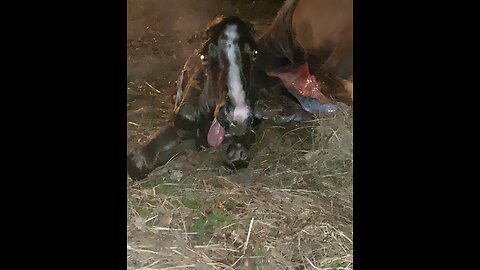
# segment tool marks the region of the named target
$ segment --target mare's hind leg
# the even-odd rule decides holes
[[[170,124],[163,129],[157,132],[148,142],[148,143],[135,149],[127,155],[127,172],[133,180],[140,180],[144,178],[156,168],[165,164],[174,156],[179,153],[189,149],[194,149],[198,148],[198,143],[194,132],[182,132]]]
[[[319,96],[323,96],[319,90],[319,86],[316,80],[312,81],[310,76],[312,71],[308,69],[309,67],[308,63],[302,63],[300,64],[284,66],[277,71],[273,71],[266,73],[259,70],[254,76],[254,81],[253,85],[255,89],[268,88],[269,96],[274,96],[283,95],[301,106],[296,108],[290,107],[285,109],[282,113],[276,120],[281,123],[293,121],[300,121],[309,120],[313,118],[315,114],[333,113],[338,108],[334,104],[325,102],[328,98],[321,99],[310,97],[304,95],[315,93]],[[311,84],[307,89],[302,89],[302,85],[305,88],[307,84]],[[302,94],[298,89],[308,92]],[[301,78],[297,84],[293,84],[299,78]]]
[[[333,73],[333,76],[341,83],[343,87],[343,91],[338,94],[339,98],[347,99],[347,103],[351,103],[353,100],[353,50],[348,53],[341,59]]]
[[[353,103],[353,49],[343,55],[333,67],[328,70],[328,72],[320,70],[315,73],[325,85],[326,94],[327,94],[337,101],[350,105]]]
[[[273,93],[277,95],[281,95],[286,97],[298,105],[296,106],[291,106],[284,108],[280,115],[275,117],[275,121],[279,123],[286,123],[294,121],[305,121],[314,119],[314,114],[319,113],[328,113],[334,111],[336,107],[335,106],[331,107],[327,104],[323,104],[316,99],[312,98],[306,97],[299,95],[296,96],[289,92],[283,83],[279,79],[279,84],[278,84],[271,88]]]

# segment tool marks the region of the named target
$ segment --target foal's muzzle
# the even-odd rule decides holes
[[[259,125],[261,120],[261,116],[257,114],[252,114],[243,121],[241,122],[235,122],[229,114],[225,105],[219,111],[216,117],[219,122],[229,135],[235,137],[240,137],[245,135],[257,129]]]

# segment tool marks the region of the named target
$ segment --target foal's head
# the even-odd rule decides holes
[[[251,67],[257,55],[257,47],[253,35],[253,28],[248,24],[235,16],[229,17],[219,16],[210,23],[206,32],[207,38],[200,52],[200,57],[207,66],[207,74],[211,83],[211,89],[207,89],[210,96],[216,100],[216,108],[214,114],[215,119],[213,125],[218,122],[216,128],[233,136],[241,136],[250,131],[252,123],[255,119],[253,114],[252,107],[254,102],[251,98],[250,87]]]

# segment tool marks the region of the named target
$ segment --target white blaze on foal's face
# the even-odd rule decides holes
[[[234,121],[238,123],[243,122],[250,116],[250,107],[247,105],[245,91],[243,87],[242,76],[240,53],[240,49],[238,43],[238,38],[237,25],[228,25],[225,30],[224,33],[226,37],[224,49],[229,63],[228,78],[228,94],[234,108],[232,115]]]

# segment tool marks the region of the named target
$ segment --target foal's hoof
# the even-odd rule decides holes
[[[225,156],[224,162],[226,166],[232,169],[239,169],[248,167],[250,160],[250,155],[248,150],[240,144],[235,144],[233,143],[229,145],[229,146],[226,153],[226,158]]]
[[[149,171],[146,167],[146,162],[144,157],[140,155],[135,155],[131,153],[127,155],[127,171],[128,175],[133,179],[131,180],[138,181],[144,179],[148,175]]]

